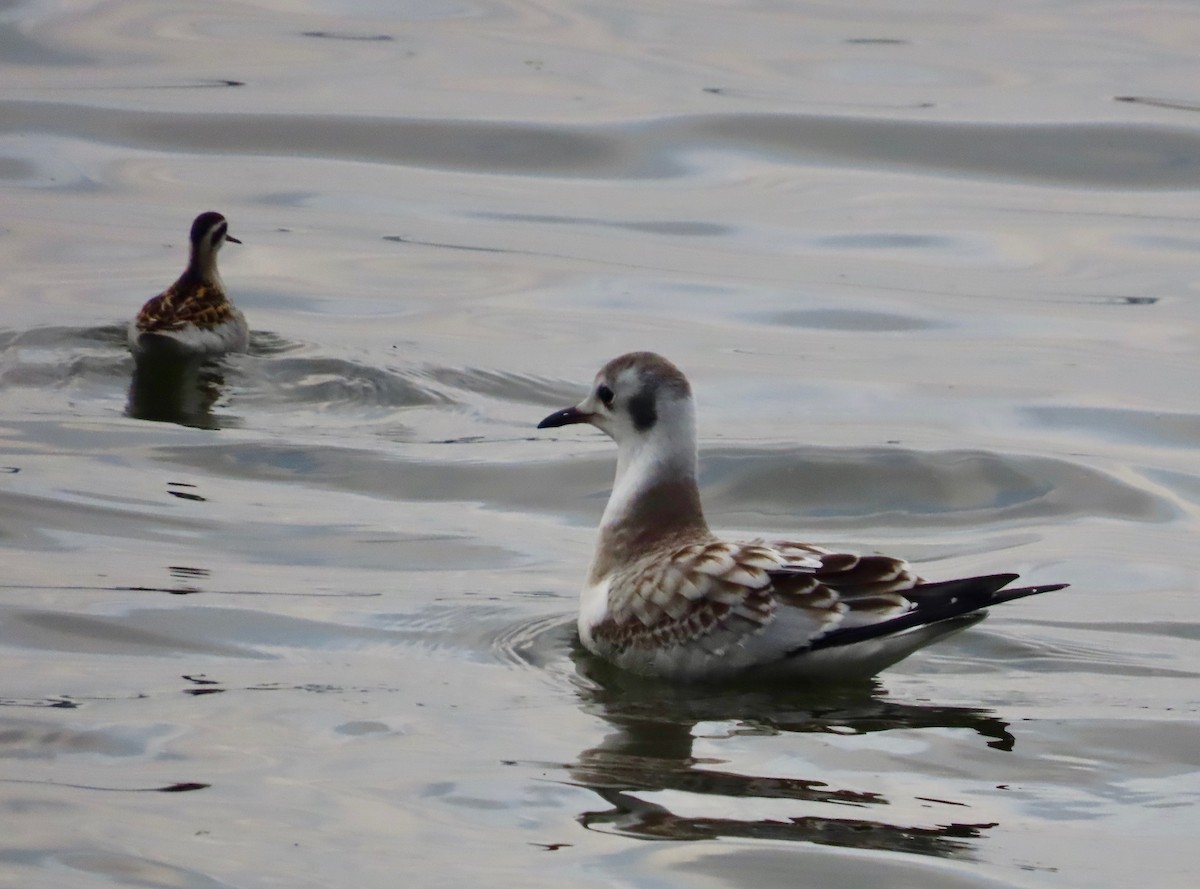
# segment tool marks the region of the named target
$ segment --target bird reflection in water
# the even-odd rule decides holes
[[[224,391],[225,381],[222,370],[216,362],[196,357],[167,354],[144,354],[136,358],[125,414],[131,418],[172,423],[195,428],[216,429],[226,424],[213,414],[213,407]]]
[[[609,723],[614,730],[568,767],[573,782],[600,795],[612,808],[580,814],[579,821],[589,829],[610,831],[646,839],[696,840],[728,837],[799,841],[862,849],[873,849],[947,857],[970,857],[971,843],[997,824],[956,821],[952,823],[915,825],[864,816],[891,803],[885,796],[867,790],[831,787],[823,781],[741,774],[716,768],[719,762],[697,759],[693,753],[693,729],[700,722],[732,722],[742,734],[782,732],[856,734],[902,729],[967,728],[984,737],[989,747],[1010,751],[1015,741],[1004,722],[982,709],[906,704],[885,700],[877,681],[817,692],[778,688],[678,687],[621,673],[580,651],[576,658],[584,707]],[[725,800],[792,800],[810,810],[813,803],[847,808],[847,817],[794,816],[783,820],[680,816],[661,803],[647,801],[643,796],[666,791]]]

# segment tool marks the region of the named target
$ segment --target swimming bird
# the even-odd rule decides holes
[[[244,316],[229,300],[217,268],[217,254],[224,242],[242,243],[229,235],[227,219],[219,213],[210,211],[197,216],[191,228],[189,261],[182,275],[170,286],[143,306],[128,330],[129,344],[135,355],[210,356],[228,352],[247,351],[250,332]]]
[[[905,560],[883,555],[857,555],[792,541],[726,542],[712,533],[704,517],[697,482],[697,442],[692,388],[683,373],[665,358],[650,352],[633,352],[611,360],[599,372],[582,402],[549,415],[537,425],[542,429],[587,422],[613,438],[618,448],[615,482],[602,517],[592,565],[580,600],[579,637],[587,649],[628,671],[680,681],[721,680],[745,674],[805,678],[859,678],[872,675],[925,646],[980,621],[989,606],[1066,587],[1060,584],[1004,589],[1019,576],[1011,573],[929,582],[919,577]]]

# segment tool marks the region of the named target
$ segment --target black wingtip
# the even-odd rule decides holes
[[[998,604],[1026,597],[1068,588],[1071,584],[1063,583],[1000,590],[994,594],[992,604]]]
[[[1002,588],[1018,578],[1019,574],[1009,573],[922,584],[901,592],[916,606],[911,610],[898,616],[872,624],[833,630],[805,647],[810,650],[841,646],[892,635],[921,626],[952,620],[965,619],[975,614],[982,620],[984,610],[992,606],[1039,594],[1067,588],[1070,584],[1051,584],[1009,589]]]

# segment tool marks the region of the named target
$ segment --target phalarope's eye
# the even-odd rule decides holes
[[[607,407],[611,407],[615,396],[610,387],[602,384],[597,388],[596,393],[601,402]]]

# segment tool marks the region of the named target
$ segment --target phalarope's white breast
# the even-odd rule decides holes
[[[982,620],[988,606],[1066,587],[1062,584],[1003,589],[1019,575],[1001,574],[927,583],[903,560],[881,555],[859,556],[792,541],[727,542],[712,535],[703,514],[696,478],[697,450],[693,401],[689,381],[672,363],[654,353],[638,352],[617,357],[602,368],[584,401],[542,419],[539,429],[587,422],[614,438],[618,448],[615,483],[602,518],[594,558],[581,601],[578,630],[587,649],[632,672],[685,681],[730,678],[741,674],[852,678],[872,675],[924,646]]]
[[[244,350],[248,349],[249,333],[244,314],[229,301],[217,267],[217,253],[225,241],[242,242],[228,234],[228,223],[222,214],[209,211],[196,216],[191,229],[189,262],[182,275],[168,288],[145,304],[129,327],[128,335],[130,346],[136,355],[165,353],[172,355],[201,356]]]

